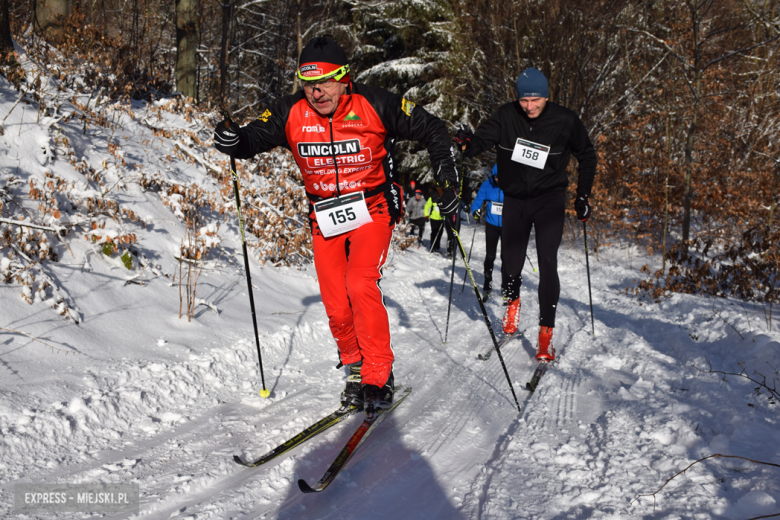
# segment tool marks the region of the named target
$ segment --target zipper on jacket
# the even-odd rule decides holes
[[[332,155],[334,162],[334,167],[336,178],[336,184],[337,196],[341,197],[339,178],[339,174],[336,157],[332,120],[332,116],[329,116],[330,133],[331,143],[331,149]]]

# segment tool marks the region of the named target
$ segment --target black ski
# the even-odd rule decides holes
[[[545,373],[550,364],[549,362],[545,361],[540,361],[531,379],[531,381],[526,383],[526,391],[534,392],[538,385],[540,380]]]
[[[501,348],[512,340],[523,335],[526,329],[525,329],[514,334],[504,335],[498,343],[498,348]],[[478,354],[477,359],[484,361],[488,360],[496,349],[496,346],[494,346],[484,354]]]
[[[406,388],[395,395],[396,399],[389,408],[375,415],[366,417],[366,418],[349,440],[320,480],[313,487],[309,486],[305,480],[301,479],[297,482],[302,493],[313,493],[323,491],[337,476],[358,449],[378,424],[392,411],[402,402],[408,397],[412,390],[411,388]]]
[[[239,464],[249,467],[257,467],[270,461],[311,439],[352,415],[362,410],[362,408],[353,408],[347,409],[342,407],[303,430],[299,433],[259,458],[253,461],[245,461],[239,455],[234,455],[234,461]]]

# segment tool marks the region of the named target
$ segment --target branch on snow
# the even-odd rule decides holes
[[[22,335],[32,340],[43,344],[53,350],[59,353],[65,353],[66,355],[71,353],[75,354],[79,354],[79,352],[73,351],[69,351],[58,348],[48,344],[33,336],[28,333],[11,329],[0,327],[0,330],[5,331],[10,333]]]
[[[710,374],[721,374],[723,383],[728,381],[726,377],[730,375],[744,378],[758,385],[755,389],[755,395],[760,395],[762,387],[770,394],[769,399],[772,404],[780,400],[780,394],[776,386],[777,380],[775,380],[771,388],[768,386],[766,376],[756,371],[753,373],[762,378],[762,380],[760,381],[749,376],[746,371],[743,363],[737,363],[743,370],[739,373],[734,373],[716,370],[713,370],[711,364],[709,370],[703,370],[695,365],[690,365],[701,373]],[[770,366],[777,376],[778,370]]]
[[[759,464],[776,467],[780,468],[780,464],[770,463],[733,455],[714,454],[700,459],[692,463],[687,467],[670,478],[655,492],[651,494],[643,494],[639,495],[629,503],[629,506],[643,497],[653,497],[654,509],[655,511],[655,499],[657,494],[667,485],[678,476],[686,472],[695,465],[708,459],[715,458],[730,458],[744,460],[755,464]],[[780,512],[775,514],[751,518],[750,520],[755,520],[780,516]]]
[[[57,228],[42,226],[22,221],[17,221],[8,219],[0,218],[0,223],[2,223],[35,229],[40,230],[47,231],[58,234],[66,229],[62,227]]]

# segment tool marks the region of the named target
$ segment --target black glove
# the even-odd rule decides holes
[[[459,150],[466,151],[470,148],[472,139],[474,134],[471,131],[464,128],[458,130],[454,139],[458,146]]]
[[[577,217],[580,221],[585,222],[590,218],[591,214],[591,207],[587,195],[578,195],[575,200],[574,205],[577,215]]]
[[[236,151],[238,149],[242,134],[241,128],[237,123],[227,120],[225,120],[216,127],[213,138],[215,148],[221,152],[232,156]]]
[[[442,191],[438,205],[440,213],[447,217],[451,217],[456,214],[459,204],[459,199],[456,189],[449,187],[444,187]]]
[[[482,210],[483,209],[479,208],[473,214],[475,221],[479,221],[482,217]]]

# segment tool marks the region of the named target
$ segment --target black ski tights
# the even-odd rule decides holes
[[[522,273],[531,231],[535,229],[539,275],[540,326],[554,327],[555,317],[560,291],[560,285],[557,269],[557,253],[562,238],[565,213],[565,191],[558,191],[527,200],[516,199],[507,195],[504,201],[502,235],[502,270],[507,279],[505,286],[506,295],[511,301],[519,297],[522,280]]]

